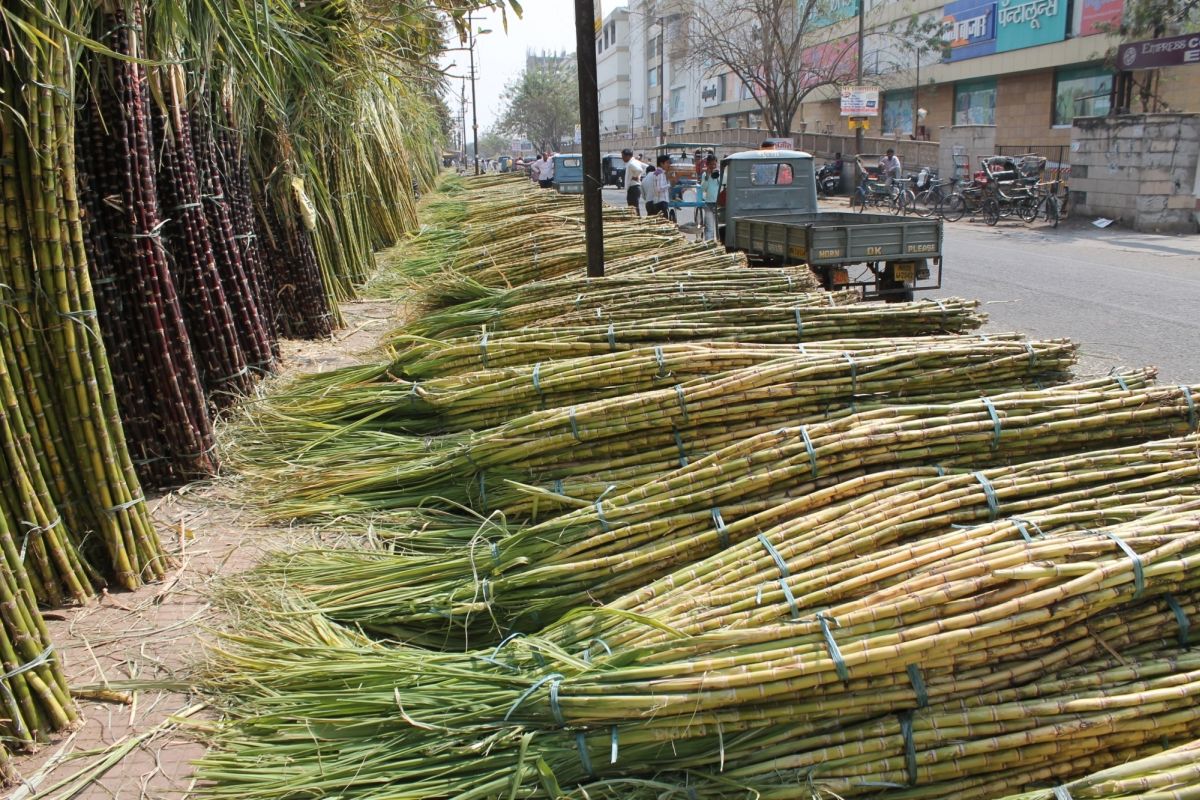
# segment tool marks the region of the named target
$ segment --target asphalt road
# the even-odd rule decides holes
[[[994,228],[966,221],[946,225],[943,288],[919,296],[978,298],[989,317],[985,332],[1018,331],[1037,338],[1069,338],[1080,346],[1080,374],[1101,374],[1115,367],[1157,366],[1161,382],[1200,384],[1200,236],[1159,236],[1114,229],[1096,229],[1083,220],[1067,220],[1059,229],[1027,228],[1022,223],[1002,221]],[[604,192],[605,203],[624,205],[624,192],[610,188]]]

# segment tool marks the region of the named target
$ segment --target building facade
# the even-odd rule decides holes
[[[1110,33],[1122,18],[1125,0],[865,0],[864,83],[882,89],[880,115],[870,120],[868,136],[938,141],[941,128],[964,124],[994,125],[1000,148],[1044,150],[1069,147],[1073,119],[1108,114],[1114,73],[1107,60],[1117,41]],[[687,0],[631,0],[624,20],[629,29],[630,136],[643,138],[711,133],[724,129],[762,129],[762,114],[750,91],[732,73],[716,68],[701,70],[685,55]],[[840,53],[857,66],[857,0],[830,0],[800,60],[810,64]],[[793,131],[826,134],[847,134],[836,89],[821,86],[807,96],[795,118]],[[1158,109],[1200,110],[1200,70],[1180,67],[1160,70],[1152,93]],[[927,31],[923,35],[911,35],[914,27]],[[703,48],[703,40],[689,44]]]
[[[615,10],[606,17],[596,38],[597,56],[597,73],[599,100],[599,121],[601,136],[631,132],[633,124],[630,90],[631,73],[629,40],[630,34],[628,9],[620,8]]]

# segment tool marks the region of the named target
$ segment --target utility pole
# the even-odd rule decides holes
[[[460,92],[460,114],[461,132],[460,143],[465,167],[466,150],[467,142],[467,132],[465,112],[466,106],[466,82],[464,78]]]
[[[861,88],[863,81],[863,69],[865,57],[864,47],[865,39],[865,0],[858,0],[856,85]],[[862,177],[859,173],[858,167],[864,146],[864,137],[861,119],[855,133],[856,155],[855,163],[856,167],[855,180],[857,185],[861,184]]]
[[[474,56],[476,40],[476,34],[472,24],[472,18],[469,12],[467,18],[469,34],[469,51],[472,113],[474,175],[478,176],[480,172],[480,162],[478,136],[475,63]]]
[[[583,193],[587,255],[587,276],[592,277],[604,277],[604,261],[602,203],[601,156],[599,126],[598,86],[594,0],[575,0],[576,45],[580,114],[581,144],[583,164]]]

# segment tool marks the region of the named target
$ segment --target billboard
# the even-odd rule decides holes
[[[880,105],[879,101],[880,91],[878,87],[862,87],[846,87],[841,90],[841,116],[878,116]]]
[[[1062,41],[1066,37],[1068,17],[1067,0],[957,0],[945,6],[943,19],[949,46],[948,61],[956,61]]]
[[[858,0],[819,0],[811,13],[811,25],[818,28],[832,25],[856,16],[858,12]],[[799,10],[803,11],[805,5],[804,0],[798,0]]]
[[[1067,10],[1068,0],[1000,0],[996,10],[997,19],[996,52],[1004,52],[1061,41],[1065,38],[1068,16]]]
[[[1079,29],[1079,36],[1087,36],[1106,32],[1102,28],[1109,27],[1115,28],[1122,22],[1124,7],[1124,0],[1083,0]]]
[[[948,60],[952,62],[996,53],[996,0],[957,0],[945,6],[943,21],[949,46]]]
[[[1134,70],[1192,64],[1200,64],[1200,34],[1193,33],[1120,45],[1117,52],[1117,66],[1123,70]]]

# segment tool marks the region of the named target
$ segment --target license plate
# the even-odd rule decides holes
[[[564,194],[582,194],[582,184],[560,184],[558,187],[558,192]]]
[[[915,264],[906,263],[904,264],[898,264],[894,265],[894,278],[898,281],[915,282]]]

